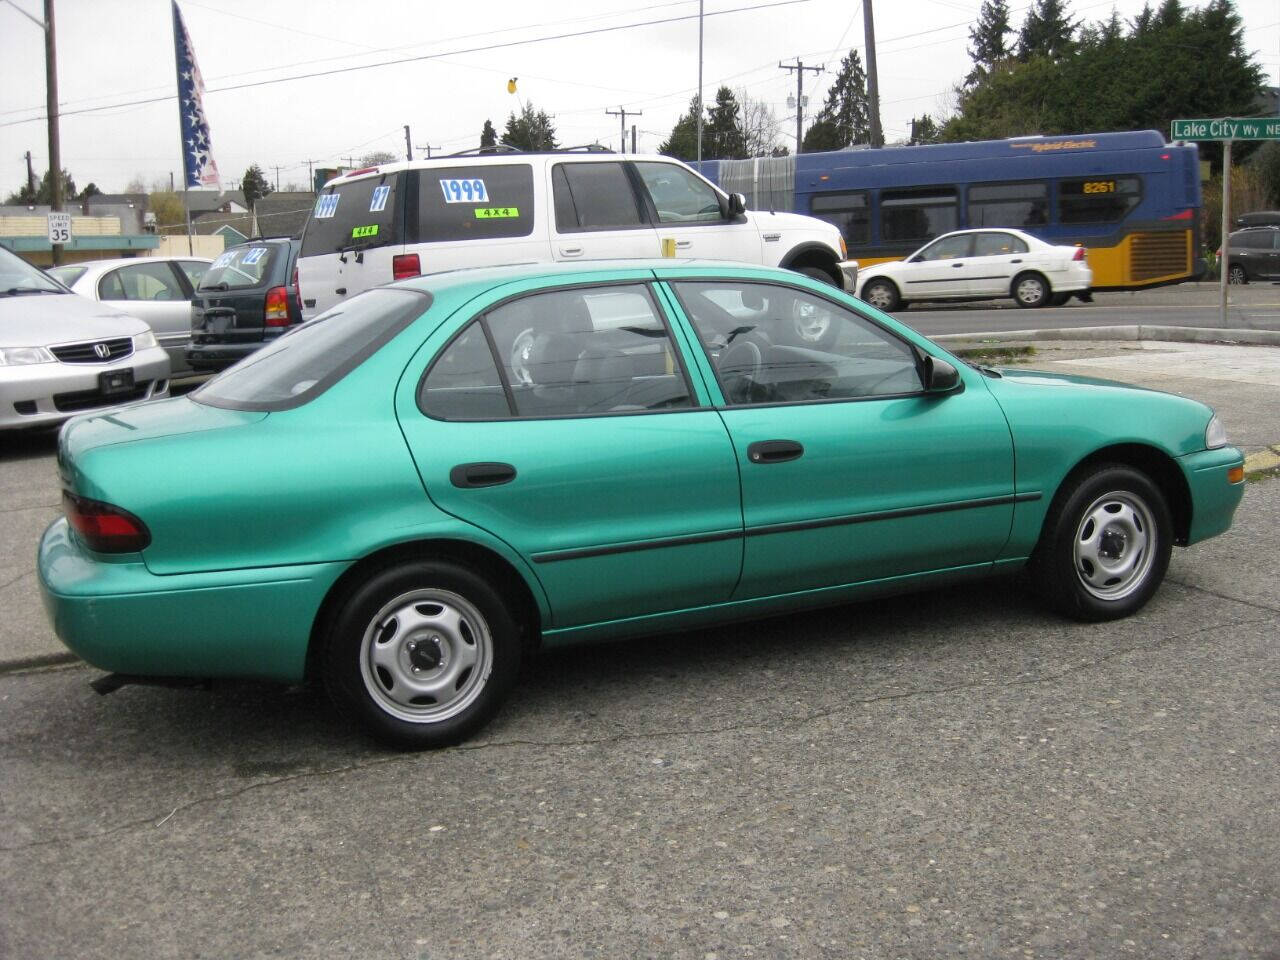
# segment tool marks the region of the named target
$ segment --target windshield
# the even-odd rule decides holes
[[[257,287],[270,280],[272,267],[279,253],[277,244],[251,244],[235,247],[226,251],[217,258],[200,280],[198,291],[219,291]]]
[[[211,406],[254,411],[278,411],[300,406],[327,390],[428,309],[431,296],[413,290],[380,288],[362,293],[294,330],[236,364],[189,395],[192,399]]]
[[[52,277],[69,288],[87,271],[87,267],[79,265],[64,265],[49,268],[45,271],[47,275]]]
[[[20,258],[6,248],[0,247],[0,296],[12,296],[35,293],[66,293],[65,288],[40,270]]]

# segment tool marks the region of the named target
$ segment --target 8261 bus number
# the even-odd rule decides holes
[[[1112,180],[1107,181],[1087,181],[1082,184],[1082,193],[1087,195],[1094,194],[1108,194],[1116,192],[1116,183]]]

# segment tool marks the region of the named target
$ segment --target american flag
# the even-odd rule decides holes
[[[196,60],[190,38],[175,0],[172,4],[180,118],[182,137],[185,183],[188,188],[211,186],[221,190],[219,173],[212,156],[210,133],[203,105],[204,85]]]

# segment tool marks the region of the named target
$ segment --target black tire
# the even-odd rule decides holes
[[[1016,276],[1011,285],[1010,294],[1020,308],[1040,308],[1049,303],[1053,295],[1051,287],[1048,281],[1043,275],[1036,272],[1028,271]]]
[[[1171,515],[1163,493],[1145,474],[1121,464],[1102,464],[1067,479],[1054,499],[1029,566],[1032,585],[1043,602],[1067,617],[1092,622],[1128,617],[1142,608],[1158,588],[1168,567],[1173,540]]]
[[[1065,305],[1071,298],[1072,294],[1068,293],[1054,293],[1050,301],[1050,305],[1054,307],[1060,307]]]
[[[890,313],[900,308],[902,304],[899,292],[896,286],[892,281],[882,278],[877,278],[866,283],[862,289],[861,299],[886,313]]]
[[[379,570],[351,591],[329,625],[322,659],[325,687],[337,706],[381,742],[402,749],[436,748],[456,744],[481,728],[498,709],[515,682],[521,666],[522,646],[518,625],[498,593],[485,579],[467,567],[436,561],[415,561]]]
[[[1243,285],[1248,284],[1249,280],[1246,270],[1240,265],[1236,264],[1230,266],[1228,274],[1228,283],[1234,285]]]

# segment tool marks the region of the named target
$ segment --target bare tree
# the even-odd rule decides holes
[[[753,157],[769,156],[778,144],[778,121],[771,107],[765,101],[753,99],[748,94],[745,88],[740,88],[735,95],[741,109],[740,122],[748,156]]]

